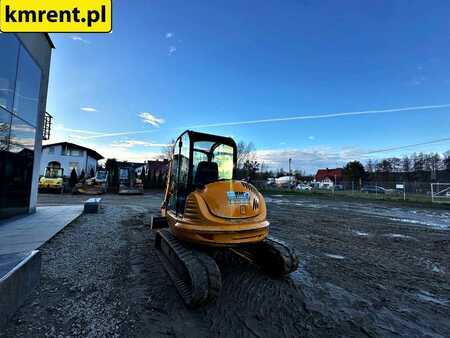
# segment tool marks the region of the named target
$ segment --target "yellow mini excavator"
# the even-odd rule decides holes
[[[152,229],[160,228],[155,235],[155,245],[165,268],[185,303],[191,307],[198,307],[216,298],[221,290],[221,276],[220,271],[213,257],[217,250],[227,250],[257,265],[269,274],[276,276],[284,276],[296,270],[298,266],[298,259],[293,250],[280,241],[268,237],[269,223],[266,219],[266,205],[263,197],[254,186],[247,182],[235,179],[237,148],[234,139],[190,131],[185,131],[174,144],[172,160],[170,164],[164,200],[161,207],[161,217],[152,217]]]

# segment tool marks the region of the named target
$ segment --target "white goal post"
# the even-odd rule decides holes
[[[432,202],[443,203],[450,203],[450,183],[431,183],[431,192]]]

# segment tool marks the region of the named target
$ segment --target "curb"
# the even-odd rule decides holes
[[[31,252],[24,258],[11,270],[7,274],[0,278],[0,328],[5,327],[9,320],[23,303],[31,291],[39,284],[41,267],[41,253],[37,249]]]

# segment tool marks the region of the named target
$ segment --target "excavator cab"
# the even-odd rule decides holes
[[[188,306],[195,307],[206,303],[218,297],[221,286],[221,274],[213,256],[219,251],[228,251],[258,266],[271,275],[284,276],[297,269],[298,259],[294,252],[284,243],[268,237],[269,223],[266,218],[266,205],[262,194],[250,183],[236,179],[237,147],[233,139],[226,137],[190,131],[186,131],[178,137],[173,147],[172,161],[170,163],[165,195],[161,208],[161,217],[152,217],[152,229],[167,227],[156,232],[155,244],[163,264],[185,302]]]
[[[165,207],[173,212],[177,215],[183,215],[185,208],[187,196],[196,189],[202,189],[207,185],[214,182],[223,181],[229,181],[233,179],[236,166],[237,156],[237,148],[233,139],[219,136],[189,131],[185,131],[177,140],[174,146],[173,155],[173,160],[170,169],[170,180],[169,189],[165,201]]]
[[[143,186],[142,182],[137,177],[136,172],[134,167],[130,164],[125,163],[119,166],[119,187],[118,194],[130,194],[128,195],[137,194],[144,194]]]

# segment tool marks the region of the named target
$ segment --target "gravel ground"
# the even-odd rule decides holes
[[[224,285],[218,302],[198,310],[187,310],[160,263],[153,246],[154,236],[146,225],[151,213],[157,213],[162,195],[158,192],[141,196],[105,195],[102,211],[98,214],[83,215],[42,247],[43,259],[41,284],[14,317],[2,337],[64,337],[68,336],[149,337],[177,336],[181,337],[232,336],[250,337],[297,336],[450,336],[450,234],[449,229],[414,225],[394,220],[389,216],[357,212],[357,208],[329,208],[329,202],[322,208],[302,197],[270,196],[268,204],[272,235],[295,247],[301,259],[300,269],[287,279],[271,279],[252,266],[225,254],[219,261]],[[86,198],[82,196],[39,195],[39,205],[49,205],[78,203]]]

